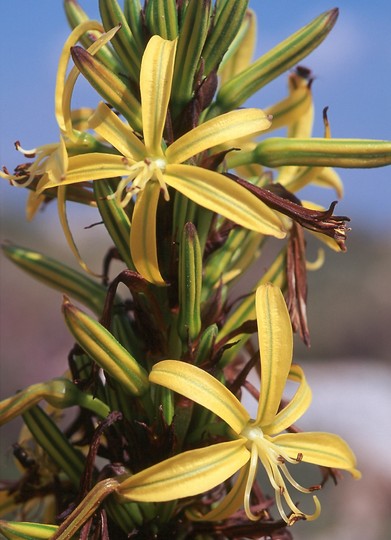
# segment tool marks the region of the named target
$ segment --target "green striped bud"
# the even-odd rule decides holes
[[[184,343],[190,340],[194,340],[198,335],[201,329],[200,301],[202,282],[202,259],[200,246],[195,226],[191,223],[187,223],[184,228],[180,247],[179,262],[179,274],[178,278],[179,290],[179,304],[178,333]]]
[[[141,131],[142,127],[141,122],[141,111],[140,104],[126,85],[121,79],[101,62],[94,57],[81,47],[76,46],[71,49],[72,58],[79,70],[100,95],[115,109],[122,113],[134,130]]]
[[[184,106],[193,98],[194,82],[199,66],[201,55],[208,32],[210,19],[210,0],[190,0],[179,35],[176,53],[173,79],[171,100],[175,112],[174,116],[181,111]]]
[[[313,138],[306,139],[286,138],[270,138],[258,144],[253,152],[252,161],[268,167],[278,167],[286,165],[353,168],[371,168],[391,165],[391,141],[355,139],[335,139]]]
[[[63,311],[66,323],[70,331],[77,342],[88,355],[105,371],[114,379],[120,383],[124,389],[133,395],[139,396],[144,394],[149,386],[148,377],[146,372],[137,362],[133,357],[114,337],[111,333],[98,322],[93,319],[85,313],[74,306],[65,297],[63,305]]]
[[[3,252],[13,263],[36,279],[53,288],[79,301],[98,315],[102,313],[106,295],[106,288],[85,275],[57,261],[38,252],[15,245],[3,245]]]
[[[77,27],[77,26],[90,20],[88,16],[79,4],[79,3],[74,0],[65,0],[64,4],[64,8],[69,25],[73,29]],[[104,45],[95,54],[96,57],[106,65],[119,74],[121,71],[121,67],[115,55],[108,45]],[[88,48],[103,34],[97,31],[89,30],[91,31],[85,33],[79,40],[83,47]]]
[[[103,24],[106,32],[110,30],[120,23],[122,27],[111,40],[112,45],[131,79],[137,82],[139,77],[141,62],[141,58],[135,41],[124,14],[117,0],[99,0],[99,8]]]
[[[211,109],[208,116],[211,117],[236,108],[240,106],[251,96],[261,88],[281,74],[293,67],[318,46],[326,37],[333,27],[338,17],[338,9],[336,8],[320,15],[310,23],[275,47],[229,81],[223,85],[217,96],[215,105]]]
[[[118,202],[114,195],[115,191],[111,186],[109,181],[101,180],[98,182],[93,182],[94,193],[98,208],[106,228],[127,268],[135,271],[135,268],[131,257],[129,244],[130,234],[130,222],[127,214],[125,210]]]
[[[140,56],[142,56],[146,45],[145,40],[145,36],[143,30],[143,22],[141,16],[142,12],[142,8],[140,0],[124,0],[124,14],[128,24],[131,31]]]
[[[49,455],[51,459],[69,478],[75,487],[79,487],[81,477],[83,473],[85,465],[85,458],[82,453],[75,449],[66,437],[46,412],[36,405],[24,412],[23,419],[25,423],[38,445]]]
[[[211,357],[218,332],[218,328],[217,324],[213,324],[205,329],[201,336],[197,349],[196,353],[196,357],[195,364],[199,365],[206,361],[210,359]]]
[[[178,22],[176,0],[149,0],[146,6],[146,23],[152,35],[156,34],[167,40],[174,40],[178,35]]]
[[[205,62],[204,71],[205,76],[209,75],[213,70],[217,69],[237,34],[242,24],[248,4],[248,0],[223,0],[217,3],[213,26],[208,35],[204,48],[202,52],[202,56]]]
[[[86,408],[96,413],[100,417],[104,418],[109,414],[110,410],[104,403],[90,395],[82,392],[70,380],[63,378],[58,378],[46,382],[33,385],[19,392],[15,395],[0,402],[0,426],[22,414],[27,410],[38,403],[43,399],[47,401],[53,408],[63,409],[75,406]]]

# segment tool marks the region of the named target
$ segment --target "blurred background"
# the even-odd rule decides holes
[[[391,338],[390,333],[391,311],[391,168],[370,170],[339,170],[345,185],[345,197],[337,206],[337,213],[352,217],[346,255],[327,252],[326,265],[309,277],[309,316],[312,346],[308,351],[297,341],[295,361],[304,365],[314,396],[312,406],[300,424],[304,429],[330,431],[341,434],[355,450],[364,479],[357,483],[346,476],[335,489],[330,483],[320,495],[323,509],[321,517],[317,522],[296,524],[293,535],[300,540],[352,539],[383,540],[391,534],[391,479]],[[330,37],[301,64],[311,69],[315,76],[313,90],[316,109],[315,136],[323,135],[322,108],[328,106],[333,137],[391,139],[391,105],[390,101],[391,41],[389,30],[391,7],[390,1],[339,0],[340,17]],[[2,23],[0,56],[2,79],[0,90],[0,163],[10,170],[25,159],[14,150],[13,142],[19,140],[25,149],[58,140],[53,108],[56,67],[68,29],[60,0],[51,0],[7,2],[3,0],[0,5]],[[60,310],[61,295],[32,280],[1,257],[0,295],[1,337],[0,392],[2,399],[25,386],[62,374],[72,340],[63,323]],[[76,268],[59,227],[55,205],[50,205],[30,223],[25,222],[24,208],[27,192],[10,187],[3,180],[0,184],[1,208],[1,240],[37,249]],[[258,57],[320,14],[336,5],[326,0],[277,0],[270,2],[250,0],[250,5],[258,14]],[[80,250],[89,264],[97,270],[111,242],[97,227],[86,230],[86,226],[98,220],[95,211],[69,206],[69,216]],[[0,432],[2,477],[12,476],[12,442],[16,439],[20,424],[15,420]],[[286,93],[286,79],[283,75],[251,100],[251,105],[263,108],[284,97]],[[79,78],[75,106],[96,104],[99,100]],[[326,205],[336,197],[332,192],[318,189],[306,193],[305,197]],[[97,0],[79,0],[92,19],[98,17]]]

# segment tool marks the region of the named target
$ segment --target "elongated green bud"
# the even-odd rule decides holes
[[[99,8],[103,24],[106,32],[113,28],[119,23],[122,25],[118,33],[112,38],[111,43],[131,79],[138,82],[141,63],[141,58],[137,46],[124,14],[117,0],[99,0]]]
[[[176,53],[171,100],[176,114],[190,101],[193,96],[193,90],[195,77],[199,66],[201,54],[207,35],[210,19],[210,0],[190,0],[184,19],[178,41]]]
[[[146,7],[146,23],[152,35],[156,34],[167,40],[174,40],[178,35],[178,24],[176,0],[167,0],[163,1],[159,0],[149,0]]]
[[[51,538],[54,533],[58,530],[58,526],[54,525],[42,524],[29,522],[1,521],[0,522],[0,532],[6,539],[13,540],[43,540]]]
[[[179,262],[179,274],[178,278],[179,288],[179,304],[178,333],[183,341],[186,343],[188,339],[193,340],[198,336],[201,328],[200,301],[202,282],[202,260],[201,251],[195,226],[191,223],[187,223],[184,227],[180,249]]]
[[[104,370],[112,377],[116,380],[129,392],[133,395],[139,396],[145,393],[149,385],[147,373],[145,371],[122,345],[115,339],[113,335],[100,324],[85,313],[74,306],[65,297],[63,305],[63,311],[68,328],[78,343],[89,356]]]
[[[272,80],[298,63],[320,44],[326,37],[334,25],[338,16],[338,9],[336,8],[322,14],[307,25],[272,49],[228,82],[224,84],[217,96],[215,105],[211,109],[208,116],[213,116],[239,107],[253,94]]]
[[[2,249],[5,255],[20,268],[36,279],[57,290],[79,301],[98,315],[101,315],[105,301],[106,289],[101,285],[85,275],[41,253],[18,246],[14,245],[3,245]]]
[[[104,418],[110,413],[110,409],[102,402],[91,395],[82,392],[69,380],[64,378],[60,378],[30,386],[17,394],[0,402],[0,426],[23,413],[31,407],[43,399],[56,408],[63,409],[75,406],[83,407],[93,411],[101,417]]]
[[[198,365],[202,364],[206,360],[210,359],[216,339],[218,332],[218,328],[217,324],[213,324],[205,329],[201,336],[198,347],[197,347],[195,364]]]
[[[252,161],[270,167],[279,167],[285,165],[312,166],[321,167],[364,168],[371,168],[391,165],[391,141],[351,139],[335,139],[313,138],[306,139],[286,138],[270,138],[258,144],[253,153]]]
[[[124,14],[135,41],[137,47],[140,55],[141,56],[145,48],[145,36],[143,30],[143,22],[141,16],[142,12],[142,8],[140,0],[124,0]]]
[[[205,76],[218,67],[237,34],[242,24],[243,20],[248,4],[248,0],[225,0],[218,2],[213,27],[209,34],[202,52],[202,56],[205,62],[204,71]]]
[[[72,29],[85,22],[90,20],[88,16],[76,0],[64,0],[64,7],[67,19],[69,24]],[[97,58],[114,71],[120,74],[121,70],[120,63],[109,46],[105,45],[99,49],[95,54],[96,58]],[[79,41],[86,48],[92,45],[96,39],[100,38],[101,33],[95,31],[91,31],[84,34]],[[117,22],[114,26],[119,23]]]
[[[95,58],[84,49],[76,45],[71,51],[73,60],[80,71],[100,95],[115,109],[124,115],[133,129],[141,131],[141,111],[140,104],[129,89],[122,80],[101,62]]]
[[[129,244],[130,230],[130,222],[127,214],[123,207],[119,205],[117,199],[113,196],[115,191],[111,186],[109,181],[102,180],[93,184],[94,193],[98,208],[104,222],[105,226],[113,241],[120,255],[129,269],[136,270],[131,257]]]
[[[82,453],[75,449],[47,413],[41,409],[37,404],[23,413],[23,419],[38,445],[49,455],[52,460],[69,478],[75,487],[79,487],[80,479],[83,473],[85,464],[85,458]]]

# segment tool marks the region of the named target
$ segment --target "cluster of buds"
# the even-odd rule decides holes
[[[273,536],[292,538],[287,528],[299,520],[314,520],[320,513],[319,499],[312,495],[313,512],[304,511],[291,495],[292,489],[310,495],[340,469],[359,477],[354,454],[343,439],[330,433],[302,432],[294,425],[310,405],[311,392],[301,367],[292,363],[293,331],[310,344],[306,312],[307,279],[304,228],[337,252],[345,250],[348,217],[334,215],[335,200],[328,209],[299,199],[298,190],[311,183],[342,193],[342,182],[332,167],[376,167],[391,164],[391,142],[331,138],[326,112],[324,138],[312,138],[313,109],[311,72],[297,64],[324,40],[336,22],[338,9],[324,13],[253,62],[257,21],[246,0],[145,0],[125,0],[123,10],[116,0],[99,0],[102,23],[91,21],[76,0],[64,0],[65,10],[72,29],[59,60],[55,97],[55,111],[60,141],[25,151],[17,141],[16,148],[34,162],[20,165],[12,175],[6,168],[0,175],[17,187],[29,188],[27,215],[31,219],[41,205],[56,199],[66,240],[85,272],[77,271],[44,254],[11,244],[3,247],[4,254],[19,267],[64,295],[63,316],[75,343],[69,354],[67,370],[63,376],[25,389],[0,403],[0,424],[22,415],[25,425],[14,452],[23,473],[21,480],[0,490],[0,511],[14,521],[0,521],[0,530],[6,538],[72,538],[80,531],[81,538],[210,538],[233,539]],[[114,246],[105,259],[101,276],[91,272],[79,252],[65,213],[68,201],[96,207]],[[263,110],[243,107],[248,98],[279,75],[288,72],[288,97]],[[235,283],[261,256],[270,236],[281,240],[281,249],[273,261],[262,260],[263,272],[244,297],[233,298]],[[72,95],[79,76],[83,76],[102,99],[95,108],[72,109]],[[306,488],[294,479],[290,470],[304,462],[320,467],[322,478],[317,484]],[[249,413],[239,401],[244,387],[253,395],[256,414]],[[61,411],[77,406],[77,415],[65,429],[60,428]],[[282,398],[287,380],[297,383],[297,391],[288,403]],[[112,277],[111,260],[120,260],[124,270]],[[269,137],[272,130],[286,128],[287,137]],[[267,484],[256,478],[259,465],[266,471]],[[120,283],[130,291],[126,299],[117,292]],[[249,338],[257,333],[259,348],[255,349]],[[256,385],[249,381],[250,371],[259,377]],[[88,313],[71,302],[83,304]]]

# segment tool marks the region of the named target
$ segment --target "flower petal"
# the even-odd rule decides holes
[[[286,234],[278,216],[261,201],[233,181],[219,173],[190,165],[167,165],[163,180],[170,186],[201,206],[218,213],[240,225],[248,229],[279,238],[284,238]]]
[[[133,500],[151,502],[174,500],[203,493],[223,482],[241,468],[248,461],[250,454],[246,448],[242,439],[217,444],[208,447],[185,452],[163,461],[132,476],[121,483],[117,492],[121,496],[127,500]]]
[[[270,424],[273,420],[278,409],[291,366],[293,347],[292,329],[289,315],[284,298],[279,288],[269,283],[258,288],[256,292],[256,307],[259,344],[261,359],[261,389],[256,424],[262,426]]]
[[[240,433],[250,419],[249,414],[237,398],[219,381],[214,377],[205,371],[195,366],[180,361],[172,360],[164,360],[154,365],[149,377],[150,381],[170,389],[196,402],[210,410],[225,421],[236,433]]]
[[[159,35],[154,35],[148,43],[144,53],[141,66],[140,81],[142,112],[142,119],[144,138],[145,144],[150,154],[154,157],[158,157],[162,155],[161,142],[170,97],[176,48],[177,41],[169,41],[162,39]]]
[[[148,281],[157,285],[165,285],[165,282],[160,273],[157,254],[156,233],[156,215],[160,192],[160,186],[158,182],[154,181],[149,181],[143,190],[138,194],[134,208],[130,233],[130,247],[132,259],[136,270]]]
[[[100,102],[93,115],[89,118],[88,125],[126,157],[130,157],[136,161],[142,161],[146,155],[145,147],[138,137],[134,134],[132,129],[127,125],[104,103]]]
[[[292,459],[297,459],[298,454],[302,454],[302,461],[322,466],[343,469],[348,471],[357,479],[361,477],[361,473],[356,468],[356,458],[349,446],[342,438],[334,434],[319,432],[307,432],[303,433],[290,433],[277,436],[273,438],[273,443],[278,446],[283,448]]]
[[[243,505],[244,495],[246,487],[248,472],[248,466],[246,466],[241,468],[238,476],[232,488],[229,492],[218,505],[206,514],[202,514],[193,510],[186,511],[186,515],[193,521],[220,521],[226,519],[231,516]]]
[[[264,433],[268,435],[274,435],[283,431],[294,423],[303,415],[310,405],[312,394],[311,390],[306,380],[303,369],[297,365],[292,365],[288,378],[296,382],[299,382],[299,387],[288,405],[281,410],[275,417],[271,424],[262,428]]]
[[[243,109],[229,112],[212,119],[196,127],[175,141],[169,147],[166,152],[167,160],[172,163],[182,163],[191,157],[210,148],[250,135],[254,136],[269,128],[271,124],[271,120],[265,112],[259,109]]]
[[[70,157],[68,163],[68,167],[65,178],[58,182],[54,180],[47,180],[41,187],[40,191],[60,185],[67,185],[89,181],[116,177],[121,176],[127,176],[129,173],[129,164],[133,164],[133,162],[128,163],[124,157],[112,154],[100,153],[90,153],[88,154],[82,154]]]

